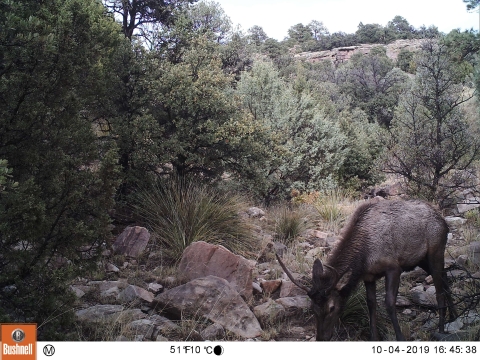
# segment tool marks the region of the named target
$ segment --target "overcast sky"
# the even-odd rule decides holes
[[[322,21],[331,33],[341,31],[348,33],[355,32],[359,23],[376,23],[384,26],[397,15],[404,17],[413,27],[436,25],[441,32],[447,33],[453,29],[458,28],[464,30],[472,28],[477,31],[479,26],[479,12],[468,13],[462,0],[366,0],[362,1],[356,0],[213,0],[220,4],[235,25],[240,24],[244,32],[254,25],[260,25],[269,37],[281,40],[288,35],[287,30],[295,24],[302,23],[306,25],[312,20]]]

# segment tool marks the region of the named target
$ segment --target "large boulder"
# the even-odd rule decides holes
[[[112,247],[115,254],[119,254],[129,256],[135,258],[141,255],[144,251],[147,245],[150,238],[150,235],[147,229],[142,227],[137,226],[131,227],[129,226],[118,236]]]
[[[124,307],[120,305],[96,305],[91,307],[84,309],[76,311],[75,315],[79,320],[84,321],[96,323],[102,322],[106,320],[112,320],[118,318],[121,314],[124,309]]]
[[[253,293],[252,283],[253,279],[252,274],[253,267],[251,263],[241,256],[234,254],[222,246],[218,245],[214,245],[201,241],[193,243],[185,249],[179,264],[179,274],[188,281],[212,275],[227,280],[238,293],[246,298],[251,298]]]
[[[178,317],[183,316],[205,317],[212,321],[221,325],[226,329],[244,338],[254,338],[262,335],[262,330],[258,321],[247,305],[234,288],[227,280],[214,276],[207,276],[207,277],[195,279],[185,284],[166,291],[156,296],[150,306],[158,311],[166,312]]]

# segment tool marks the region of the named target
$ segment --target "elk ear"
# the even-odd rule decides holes
[[[319,277],[322,276],[324,271],[323,266],[320,260],[318,259],[317,259],[314,261],[312,273],[312,278],[314,279]]]
[[[341,278],[338,281],[335,287],[336,287],[337,290],[340,291],[347,285],[350,279],[352,274],[352,270],[350,268],[350,270],[343,274]]]

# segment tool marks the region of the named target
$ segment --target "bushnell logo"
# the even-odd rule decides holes
[[[11,338],[12,336],[12,340],[18,343],[23,341],[25,338],[25,333],[23,330],[19,329],[15,329],[12,333]]]

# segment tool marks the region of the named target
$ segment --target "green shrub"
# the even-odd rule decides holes
[[[165,254],[172,260],[179,260],[185,248],[195,241],[202,241],[222,245],[234,252],[243,253],[253,249],[253,240],[249,225],[243,221],[239,214],[242,203],[238,197],[229,193],[224,193],[207,186],[196,183],[192,180],[177,180],[155,184],[151,189],[143,191],[137,195],[135,210],[152,230]]]

